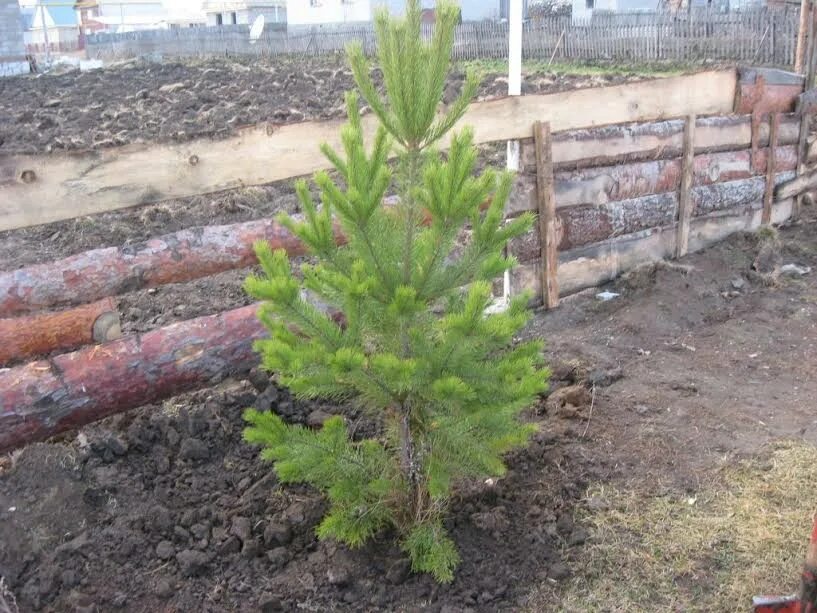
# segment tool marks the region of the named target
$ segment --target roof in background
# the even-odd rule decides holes
[[[21,19],[24,30],[28,30],[32,28],[35,16],[35,9],[32,7],[21,7]]]
[[[77,25],[77,16],[72,6],[46,6],[46,8],[57,26],[68,26]],[[43,3],[47,5],[47,1]]]
[[[65,0],[40,0],[41,5],[45,10],[47,14],[45,21],[48,27],[55,27],[76,26],[78,23],[77,16],[73,7],[70,3]],[[39,6],[34,6],[20,7],[23,14],[23,19],[27,29],[34,27],[42,27],[40,23],[41,17]]]

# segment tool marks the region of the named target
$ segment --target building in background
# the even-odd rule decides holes
[[[392,14],[400,15],[405,12],[406,0],[289,0],[287,24],[290,29],[305,28],[344,24],[362,24],[371,22],[377,9],[385,6]],[[461,21],[467,22],[502,19],[504,6],[506,14],[508,0],[457,0],[461,10]],[[421,0],[421,7],[424,12],[424,21],[434,21],[435,0]]]
[[[99,32],[125,32],[138,30],[198,27],[206,24],[206,18],[202,8],[202,0],[77,0],[73,6],[78,17],[81,38]]]
[[[203,10],[206,15],[206,26],[216,26],[242,24],[252,24],[259,15],[263,15],[266,24],[286,24],[288,17],[288,4],[287,0],[205,0]],[[294,2],[289,2],[291,7],[312,3],[312,0],[298,0]]]
[[[499,16],[501,20],[509,20],[510,4],[510,0],[500,0],[499,5]],[[529,0],[523,0],[523,19],[527,20],[529,17]]]
[[[29,64],[25,56],[25,48],[21,10],[17,0],[0,0],[0,76],[6,76],[29,73]]]
[[[599,12],[621,12],[625,13],[642,12],[652,12],[664,10],[664,0],[572,0],[572,21],[577,22],[585,21],[592,18],[594,13]]]
[[[484,21],[488,20],[495,21],[503,18],[503,10],[507,13],[508,0],[454,0],[461,8],[461,20],[465,22]],[[377,7],[385,6],[393,14],[400,15],[404,13],[406,4],[405,0],[372,0],[372,6]],[[428,10],[434,10],[435,0],[421,0],[421,8]],[[522,1],[527,5],[527,0]]]
[[[22,7],[22,17],[25,28],[24,37],[27,52],[31,54],[44,53],[47,47],[50,52],[72,52],[81,48],[80,37],[80,29],[76,14],[70,3],[63,0],[41,0],[35,4]]]

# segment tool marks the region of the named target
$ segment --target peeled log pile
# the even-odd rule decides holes
[[[121,338],[120,320],[115,301],[109,297],[102,300],[67,311],[39,314],[33,316],[0,320],[0,367],[12,361],[48,353],[55,350],[66,350],[94,343],[103,343]]]
[[[564,131],[552,134],[553,159],[555,167],[563,170],[612,165],[638,161],[652,161],[679,157],[682,153],[684,120],[677,119],[643,123],[633,123]],[[699,154],[746,149],[752,145],[751,115],[700,117],[696,120],[695,137],[695,153]],[[792,145],[798,143],[799,131],[799,118],[793,114],[782,115],[777,145]],[[532,138],[522,141],[520,162],[522,170],[535,172],[535,154]],[[760,147],[768,146],[769,134],[768,123],[761,123],[758,127],[757,142]]]
[[[53,262],[36,265],[0,274],[0,316],[10,316],[34,311],[56,305],[73,305],[127,292],[168,283],[183,282],[254,264],[256,260],[252,245],[259,240],[267,240],[275,248],[283,248],[291,255],[303,255],[304,248],[300,241],[278,223],[265,219],[237,224],[191,228],[132,245],[91,250]]]
[[[611,202],[642,197],[680,189],[681,159],[669,159],[571,170],[557,172],[555,176],[555,189],[557,208],[587,205],[601,205]],[[699,155],[694,158],[693,185],[702,186],[748,178],[765,172],[768,149],[759,150],[753,164],[752,151],[742,150]],[[527,210],[536,210],[536,174],[524,173],[517,177],[513,191],[506,207],[506,213],[511,216]],[[795,170],[797,163],[797,151],[795,146],[776,147],[776,171]]]
[[[258,361],[251,344],[266,333],[256,316],[258,305],[251,305],[216,315],[198,318],[158,329],[140,336],[130,336],[116,341],[16,367],[0,372],[0,453],[30,442],[38,441],[122,411],[140,406],[209,384],[225,375],[245,371]]]
[[[597,286],[614,279],[620,274],[641,265],[673,257],[675,250],[676,232],[674,226],[662,228],[654,228],[567,251],[560,252],[558,272],[560,295],[565,296],[583,289]],[[694,252],[710,246],[736,232],[754,230],[761,226],[762,209],[759,201],[755,206],[696,218],[691,221],[689,240],[689,252]],[[540,261],[536,261],[516,266],[511,272],[511,294],[515,295],[524,290],[532,292],[534,297],[531,304],[541,304],[541,282]],[[792,209],[792,199],[773,204],[771,223],[781,223],[790,217]]]
[[[575,206],[557,209],[560,230],[557,237],[559,250],[563,251],[654,228],[668,227],[676,222],[678,204],[678,192],[674,191],[597,205]],[[691,191],[692,212],[693,218],[724,211],[732,211],[741,207],[753,209],[761,207],[766,180],[762,177],[753,177],[746,179],[693,187]],[[522,263],[538,259],[540,251],[539,233],[535,230],[510,241],[509,250]],[[778,185],[791,179],[794,174],[790,171],[778,173],[775,181]]]

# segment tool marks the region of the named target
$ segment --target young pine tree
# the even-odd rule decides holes
[[[345,96],[349,121],[342,131],[342,153],[324,145],[322,150],[342,180],[336,182],[324,171],[314,177],[322,198],[318,208],[303,180],[296,185],[305,221],[285,217],[282,221],[309,249],[317,264],[301,266],[303,280],[294,277],[286,254],[260,243],[255,247],[264,275],[247,278],[246,291],[264,302],[259,315],[271,337],[256,344],[264,365],[299,397],[352,398],[384,426],[378,439],[352,440],[341,416],[328,419],[319,431],[287,425],[276,414],[247,410],[245,440],[264,447],[260,457],[273,462],[281,482],[308,482],[326,494],[331,506],[317,533],[357,547],[379,530],[394,526],[415,571],[432,573],[438,581],[450,582],[460,557],[443,527],[446,506],[457,480],[503,475],[503,453],[526,443],[533,427],[519,423],[516,416],[547,386],[539,342],[513,344],[513,336],[525,324],[527,296],[516,297],[505,313],[486,315],[492,281],[514,264],[502,251],[507,241],[532,227],[530,214],[504,223],[503,212],[513,177],[488,170],[475,177],[476,152],[470,128],[448,135],[475,93],[478,81],[470,75],[459,98],[440,114],[458,11],[450,2],[439,2],[433,39],[423,42],[418,1],[409,0],[405,20],[393,20],[383,11],[376,18],[378,56],[386,93],[381,95],[370,78],[370,68],[359,44],[347,52],[356,82],[379,124],[373,138],[366,139],[355,93]],[[312,305],[310,293],[345,316],[336,319]],[[347,244],[336,246],[333,219],[340,227]],[[400,196],[397,206],[383,206],[384,196],[390,192]],[[447,157],[433,148],[447,137]]]

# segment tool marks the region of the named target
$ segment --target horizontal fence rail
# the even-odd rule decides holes
[[[525,23],[523,37],[523,56],[528,59],[567,61],[586,60],[631,61],[738,61],[784,66],[793,64],[797,37],[799,9],[795,8],[763,8],[724,13],[706,9],[675,13],[661,12],[595,14],[589,19],[574,19],[569,16],[553,16]],[[112,59],[152,55],[185,56],[266,56],[289,55],[321,56],[341,52],[350,41],[360,41],[368,54],[375,52],[375,36],[370,24],[314,29],[292,29],[288,32],[278,26],[266,28],[258,40],[250,41],[248,25],[129,32],[120,34],[96,34],[88,38],[88,51],[91,58]],[[508,41],[507,23],[485,22],[462,23],[457,29],[453,55],[460,60],[507,57]],[[432,25],[424,25],[425,36],[431,36]]]

